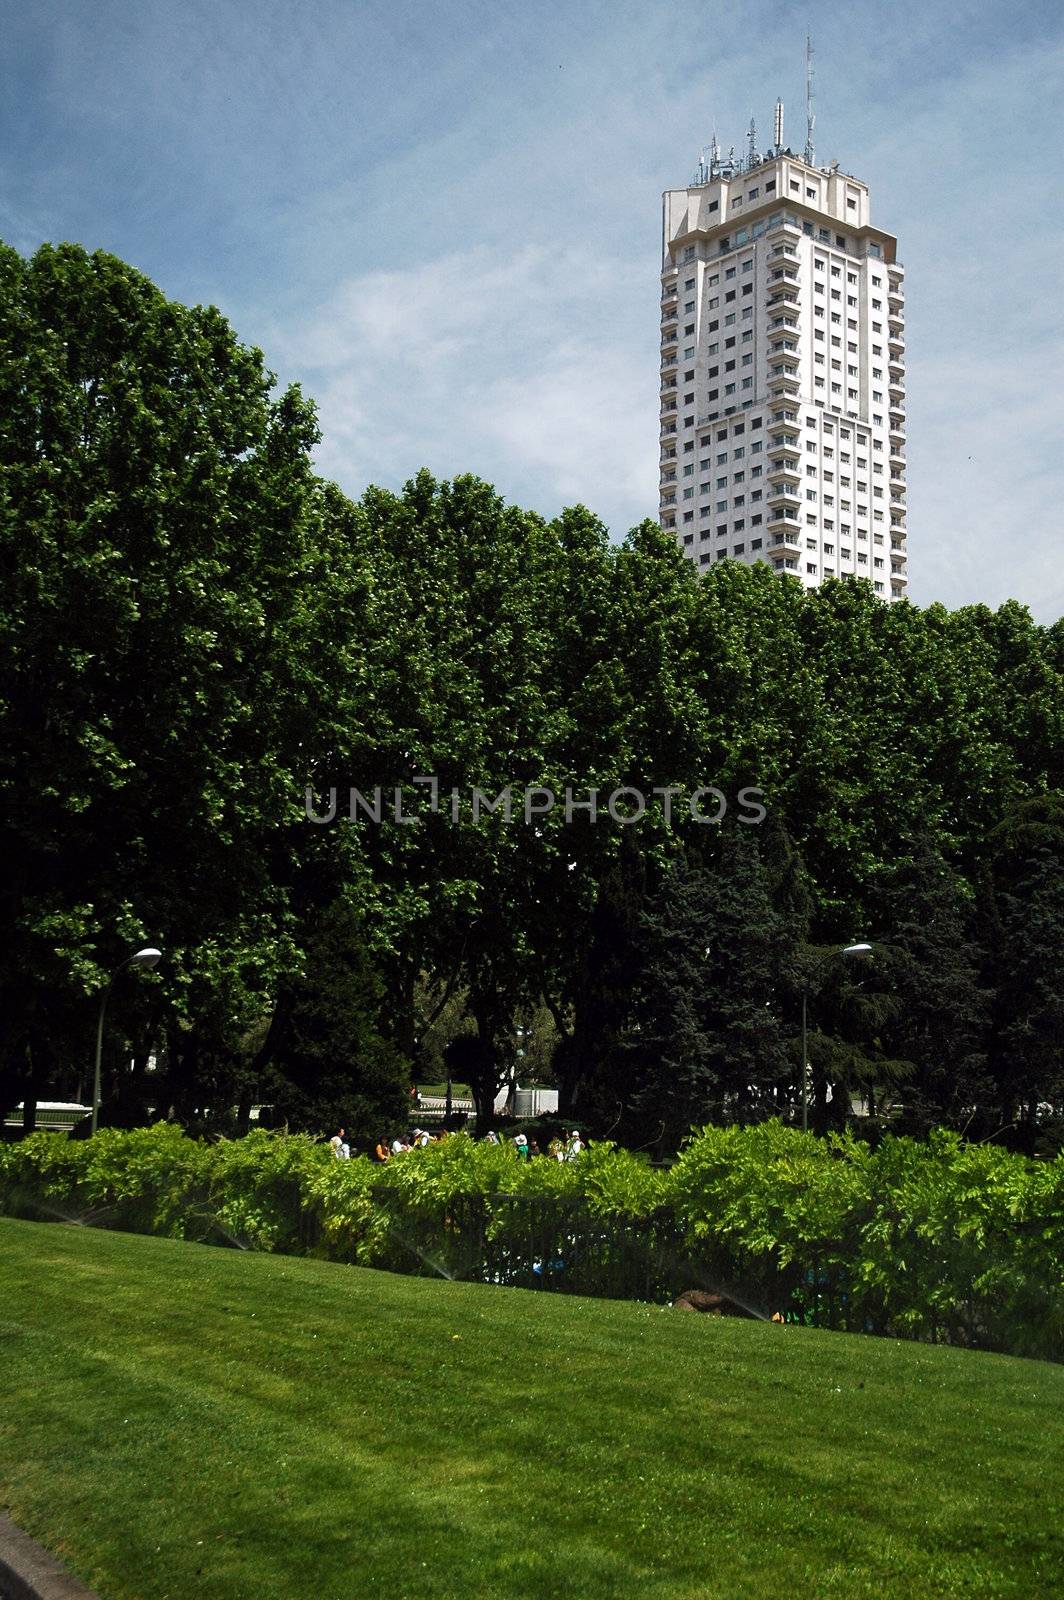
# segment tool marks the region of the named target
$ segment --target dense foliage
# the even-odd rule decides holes
[[[85,1097],[98,993],[124,955],[147,939],[166,951],[158,971],[116,980],[105,1039],[105,1121],[130,1124],[172,1108],[181,1120],[244,1127],[253,1102],[311,1130],[338,1119],[368,1138],[401,1122],[408,1077],[445,1059],[437,1027],[447,1018],[483,1118],[536,1017],[549,1016],[564,1107],[635,1144],[673,1146],[691,1122],[795,1115],[802,985],[808,981],[814,1127],[843,1127],[859,1094],[880,1124],[922,1133],[939,1124],[1036,1152],[1058,1148],[1064,1097],[1060,972],[1064,956],[1061,631],[1037,627],[1023,608],[884,606],[862,582],[828,582],[812,593],[766,567],[724,562],[700,577],[666,534],[645,522],[618,545],[583,507],[544,521],[467,476],[440,484],[422,472],[398,495],[371,487],[355,505],[313,473],[314,409],[295,389],[277,395],[260,353],[242,346],[217,311],[180,307],[115,258],[62,245],[26,259],[0,249],[0,850],[0,1102]],[[520,815],[525,789],[600,791],[601,813]],[[605,798],[617,788],[673,791],[628,827],[609,816]],[[857,938],[877,941],[877,962],[860,975],[818,954]],[[712,783],[730,800],[720,826],[692,820],[689,797]],[[509,785],[518,797],[514,820],[471,812],[474,786],[492,798]],[[762,789],[768,821],[744,828],[736,801],[745,785]],[[381,822],[347,815],[349,788],[383,795]],[[306,791],[321,816],[338,793],[332,826],[306,820]]]
[[[478,1143],[461,1134],[379,1165],[363,1157],[344,1162],[310,1138],[256,1132],[241,1140],[198,1141],[167,1124],[73,1142],[42,1133],[0,1149],[0,1209],[243,1247],[315,1255],[337,1261],[582,1292],[664,1299],[691,1285],[715,1288],[766,1316],[776,1311],[822,1325],[1064,1359],[1064,1157],[1036,1162],[993,1146],[964,1145],[955,1134],[938,1131],[926,1143],[887,1137],[875,1152],[845,1135],[819,1140],[771,1121],[753,1127],[707,1128],[690,1138],[672,1169],[657,1169],[609,1143],[591,1147],[573,1162],[519,1161],[512,1144]]]

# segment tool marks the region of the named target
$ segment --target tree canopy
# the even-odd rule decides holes
[[[1023,607],[884,605],[861,580],[828,581],[813,592],[762,565],[721,562],[700,575],[653,522],[617,542],[581,505],[548,519],[511,505],[479,479],[418,474],[398,493],[370,486],[356,503],[314,472],[315,408],[295,387],[280,393],[260,351],[243,346],[217,310],[179,306],[118,259],[64,244],[25,258],[0,248],[0,713],[5,881],[0,893],[0,1098],[9,1103],[83,1085],[98,992],[126,953],[148,938],[166,951],[155,975],[121,978],[110,1009],[105,1078],[112,1107],[211,1115],[269,1098],[306,1125],[342,1117],[377,1133],[403,1116],[402,1078],[418,1072],[422,1040],[460,1002],[458,1055],[472,1061],[482,1111],[510,1072],[520,1020],[550,1014],[563,1101],[601,1129],[620,1121],[635,1141],[713,1115],[747,1120],[794,1106],[802,952],[865,937],[883,950],[866,978],[833,972],[814,995],[813,1059],[819,1111],[885,1086],[922,1127],[939,1121],[1036,1144],[1063,1108],[1060,1022],[1062,687],[1061,627],[1039,628]],[[768,820],[754,827],[739,798],[756,788]],[[717,803],[698,794],[713,785],[727,800],[720,822],[697,820]],[[511,789],[512,818],[486,804]]]

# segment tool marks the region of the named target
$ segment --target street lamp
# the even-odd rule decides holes
[[[867,959],[872,955],[873,947],[870,943],[862,942],[827,951],[807,973],[803,982],[802,1000],[801,1075],[802,1131],[808,1132],[808,1073],[807,1050],[807,1008],[808,994],[812,978],[825,962],[838,956],[854,959]]]
[[[143,947],[118,965],[110,975],[101,996],[96,1041],[91,1133],[96,1134],[101,1096],[101,1068],[103,1032],[107,1001],[115,978],[128,967],[140,967],[152,970],[161,958],[161,951],[153,947]]]

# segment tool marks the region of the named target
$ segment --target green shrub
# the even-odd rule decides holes
[[[889,1136],[874,1150],[847,1135],[821,1140],[774,1123],[695,1131],[671,1170],[654,1169],[638,1156],[603,1142],[569,1163],[519,1160],[512,1144],[477,1143],[463,1133],[379,1165],[364,1157],[342,1162],[308,1136],[256,1131],[242,1139],[196,1140],[169,1123],[128,1132],[105,1130],[82,1142],[45,1132],[0,1148],[0,1208],[5,1211],[422,1273],[659,1299],[691,1285],[719,1288],[764,1314],[774,1310],[816,1324],[1064,1360],[1064,1157],[1038,1162],[938,1131],[925,1143]]]

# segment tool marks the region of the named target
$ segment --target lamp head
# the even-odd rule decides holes
[[[863,942],[853,944],[844,948],[841,953],[846,957],[859,958],[869,958],[873,952],[873,946],[869,943]]]
[[[161,958],[162,951],[153,947],[144,947],[136,952],[130,959],[130,964],[137,967],[153,969]]]

